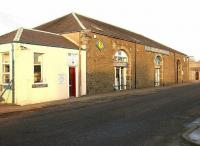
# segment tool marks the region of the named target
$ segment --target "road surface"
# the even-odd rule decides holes
[[[6,116],[0,117],[0,146],[193,146],[181,139],[181,134],[185,131],[188,124],[200,116],[200,84],[193,84],[184,86],[171,88],[162,90],[156,90],[147,94],[133,95],[128,95],[124,96],[89,100],[88,101],[78,102],[46,108],[38,110],[28,111]]]

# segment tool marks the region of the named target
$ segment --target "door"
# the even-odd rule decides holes
[[[115,76],[116,84],[115,85],[117,90],[120,90],[120,68],[116,67],[116,78]]]
[[[155,86],[160,86],[160,68],[156,68],[155,71]]]
[[[125,68],[121,67],[121,71],[120,82],[120,88],[121,86],[120,90],[126,89],[124,87],[124,69]]]
[[[124,69],[125,71],[124,67],[116,67],[115,72],[115,88],[116,90],[120,90],[127,89],[125,88],[126,86],[126,82],[125,84],[126,80],[126,75]]]
[[[69,91],[70,95],[69,93],[70,97],[75,97],[76,95],[76,75],[75,68],[73,67],[69,67]]]
[[[199,80],[199,74],[198,70],[195,74],[195,79],[198,80]]]
[[[182,68],[180,60],[177,60],[177,83],[181,83],[182,79]]]

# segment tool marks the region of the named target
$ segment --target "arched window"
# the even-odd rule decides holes
[[[120,50],[116,52],[114,58],[115,56],[115,61],[120,62],[128,62],[128,58],[125,52],[121,50]]]
[[[157,65],[161,65],[162,60],[161,56],[157,55],[159,56],[156,56],[155,61],[156,66]]]

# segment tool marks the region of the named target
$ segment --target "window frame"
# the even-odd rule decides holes
[[[117,50],[119,51],[115,52],[114,56],[114,60],[117,62],[123,62],[128,63],[128,56],[126,52],[122,50]]]
[[[43,84],[44,83],[43,72],[43,57],[44,53],[34,52],[33,55],[33,84]],[[35,66],[37,66],[40,65],[40,74],[41,78],[40,76],[40,81],[38,82],[35,81]],[[35,63],[35,54],[38,54],[42,56],[41,58],[42,58],[40,62],[41,63]]]
[[[1,65],[2,69],[2,72],[1,70],[2,76],[2,83],[3,85],[7,85],[10,84],[11,80],[11,70],[10,66],[11,68],[10,61],[10,53],[9,52],[6,52],[2,53],[2,57],[1,55],[2,59]],[[9,67],[9,71],[7,72],[5,72],[5,66],[8,65]],[[5,61],[4,55],[8,55],[8,62]],[[7,76],[9,76],[9,82],[5,82],[6,80],[5,76],[9,75]]]

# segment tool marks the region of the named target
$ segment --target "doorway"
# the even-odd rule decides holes
[[[160,68],[155,68],[155,86],[160,86]]]
[[[180,60],[177,60],[177,83],[181,83],[182,79],[182,69]]]
[[[124,70],[127,70],[123,67],[115,67],[115,89],[118,90],[122,90],[126,89],[126,71]]]
[[[69,67],[69,96],[72,97],[76,97],[76,72],[75,67]]]
[[[154,60],[155,66],[155,74],[154,85],[157,86],[161,86],[159,85],[163,84],[163,60],[161,55],[156,55]]]
[[[195,79],[198,80],[199,80],[199,72],[197,70],[195,73]]]

